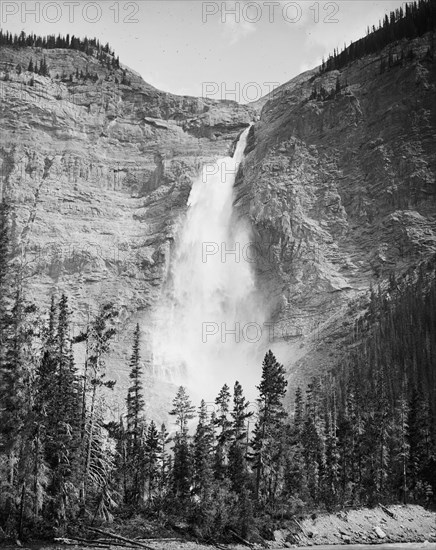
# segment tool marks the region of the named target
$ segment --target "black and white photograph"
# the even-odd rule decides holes
[[[0,0],[0,548],[11,550],[252,550],[317,547],[322,550],[436,550],[436,0]]]

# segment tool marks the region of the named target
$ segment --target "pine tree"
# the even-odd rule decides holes
[[[231,442],[229,450],[229,465],[228,467],[229,477],[232,483],[232,490],[240,494],[244,490],[247,480],[247,469],[246,460],[248,440],[248,419],[252,417],[253,412],[247,410],[250,404],[244,397],[242,387],[237,380],[234,385],[233,400],[233,407],[231,414],[233,421],[231,428]]]
[[[84,457],[81,491],[82,508],[86,506],[87,483],[90,477],[91,466],[93,458],[92,454],[94,446],[94,432],[101,430],[96,419],[96,408],[99,391],[104,387],[111,389],[115,386],[115,381],[105,380],[106,374],[105,356],[109,353],[111,341],[115,334],[113,323],[117,313],[112,303],[102,305],[95,319],[88,325],[86,333],[76,338],[76,342],[86,340],[86,355],[81,397],[81,444]],[[87,409],[87,390],[91,391],[89,411]]]
[[[340,414],[338,424],[338,443],[340,459],[339,462],[341,494],[341,499],[342,505],[349,501],[352,495],[356,495],[356,490],[357,484],[361,478],[361,462],[360,451],[361,447],[360,442],[361,436],[360,423],[360,416],[357,412],[357,407],[353,389],[350,383],[346,388],[345,403],[343,409]]]
[[[95,423],[93,433],[88,474],[86,500],[86,509],[93,509],[93,517],[106,521],[113,521],[112,510],[116,504],[113,498],[116,494],[116,489],[113,485],[113,476],[116,465],[116,457],[111,443],[109,439],[107,430],[104,424],[104,419],[105,409],[101,401],[96,408],[95,413]],[[82,508],[81,512],[87,512],[83,508],[84,502],[81,502]]]
[[[302,390],[299,386],[296,390],[293,420],[292,428],[288,431],[288,450],[285,471],[285,493],[289,496],[298,497],[303,500],[307,498],[306,491],[306,484],[302,438],[304,423],[304,407]]]
[[[286,416],[282,401],[285,395],[287,384],[284,367],[278,363],[270,349],[263,360],[261,381],[258,387],[259,393],[258,403],[259,409],[251,445],[253,450],[252,458],[256,474],[255,487],[255,494],[256,500],[260,500],[261,494],[265,498],[273,499],[275,491],[270,488],[276,485],[280,474],[283,446],[284,427]],[[269,475],[275,477],[274,481],[268,479]]]
[[[234,385],[233,396],[233,408],[231,412],[231,416],[233,420],[231,427],[232,439],[239,442],[247,437],[247,420],[253,416],[253,412],[247,410],[250,404],[245,398],[241,384],[237,380]]]
[[[176,424],[178,427],[178,433],[182,436],[187,436],[188,432],[188,422],[195,417],[195,407],[193,407],[185,388],[182,386],[180,386],[176,395],[173,401],[173,408],[169,414],[176,417]]]
[[[223,479],[226,474],[226,470],[228,446],[231,435],[231,428],[232,424],[228,417],[229,411],[230,393],[229,388],[226,383],[221,389],[215,401],[217,408],[217,413],[215,423],[218,430],[217,443],[215,451],[214,470],[216,479]]]
[[[389,483],[391,487],[391,498],[400,498],[406,505],[408,492],[408,480],[407,469],[409,458],[409,443],[407,438],[408,432],[408,425],[409,407],[405,392],[398,398],[394,411],[393,419],[389,436],[390,440],[389,449],[390,454],[389,459],[390,464],[389,471]]]
[[[69,310],[67,297],[62,295],[58,307],[58,315],[55,339],[55,346],[56,368],[53,387],[53,403],[55,410],[55,416],[49,419],[48,431],[54,436],[47,441],[46,450],[47,461],[53,472],[49,490],[52,497],[52,513],[60,525],[64,525],[76,506],[75,494],[71,490],[72,484],[77,482],[78,471],[80,462],[80,387],[79,380],[74,363],[69,333]]]
[[[212,473],[212,466],[213,438],[206,407],[206,403],[202,399],[198,414],[198,422],[193,442],[194,482],[194,490],[202,499],[206,498],[211,485]]]
[[[142,380],[143,375],[140,360],[140,331],[139,324],[137,324],[134,332],[133,347],[130,362],[130,373],[131,385],[128,390],[127,401],[127,460],[131,467],[133,478],[131,484],[131,489],[128,499],[132,502],[138,502],[142,496],[144,479],[141,473],[143,470],[141,462],[143,454],[143,436],[145,429],[144,413],[145,405]]]
[[[130,373],[131,385],[128,390],[127,403],[127,429],[131,439],[130,444],[134,454],[138,447],[145,405],[143,391],[142,376],[143,378],[142,368],[140,362],[140,331],[139,324],[137,324],[134,333],[134,337],[132,355],[130,361]]]
[[[319,379],[313,379],[309,385],[306,394],[306,408],[305,421],[301,437],[305,462],[305,472],[307,485],[307,489],[312,500],[316,503],[321,497],[321,482],[323,477],[325,464],[325,429],[324,422],[321,416],[321,384]]]
[[[119,421],[111,421],[105,424],[105,427],[108,432],[110,438],[115,441],[114,471],[113,478],[113,485],[123,497],[124,502],[128,504],[129,490],[129,481],[128,477],[130,472],[127,456],[127,436],[123,416],[120,416]]]
[[[46,57],[44,56],[40,64],[39,73],[42,76],[47,76],[49,75],[48,68],[46,60]]]
[[[16,428],[14,411],[16,407],[14,391],[16,373],[14,365],[10,363],[13,332],[13,325],[12,312],[14,300],[14,296],[12,279],[14,274],[12,262],[13,258],[11,236],[11,210],[9,204],[3,199],[0,205],[0,322],[0,392],[2,407],[2,421],[0,429],[0,449],[6,449],[14,447],[18,437],[18,432]]]
[[[323,494],[324,492],[323,498],[326,505],[330,510],[337,501],[337,497],[339,485],[339,457],[336,421],[335,410],[326,414],[325,425],[326,457],[325,470],[323,483],[324,487]]]
[[[192,478],[192,460],[189,443],[188,430],[188,422],[195,417],[194,413],[195,409],[192,405],[185,388],[181,386],[178,391],[173,403],[173,408],[169,414],[176,417],[176,424],[178,427],[174,440],[174,445],[173,449],[174,459],[172,477],[173,494],[177,498],[183,500],[189,497]]]
[[[21,458],[25,458],[22,451],[27,445],[29,419],[31,418],[33,365],[33,356],[30,350],[32,335],[32,324],[27,316],[31,310],[25,303],[23,293],[22,273],[14,261],[14,250],[10,207],[3,198],[0,207],[0,377],[0,397],[2,421],[0,427],[0,452],[5,454],[5,460],[0,460],[5,470],[5,477],[0,505],[4,506],[8,529],[14,530],[16,525],[14,503],[20,494],[22,503],[18,529],[21,531],[25,496],[27,488],[27,480],[17,471],[16,464],[22,464]]]
[[[169,434],[167,431],[165,424],[162,424],[159,434],[160,458],[160,469],[158,479],[158,491],[160,499],[164,496],[164,492],[166,491],[170,477],[171,467],[171,457],[169,457],[167,451],[167,447],[170,442]]]
[[[53,419],[57,415],[55,399],[57,388],[56,376],[57,372],[56,347],[56,326],[57,308],[54,295],[52,295],[48,323],[44,323],[42,331],[41,356],[37,364],[35,382],[35,394],[32,409],[32,428],[29,437],[31,447],[28,452],[32,458],[31,473],[32,471],[31,489],[33,502],[32,511],[33,519],[37,520],[44,507],[49,501],[48,491],[50,476],[50,467],[47,458],[47,451],[49,443],[55,436]]]
[[[429,474],[429,466],[435,464],[435,459],[433,443],[431,435],[431,422],[428,405],[421,389],[414,388],[410,404],[408,418],[408,430],[407,437],[409,448],[409,459],[408,470],[409,474],[411,491],[414,498],[418,501],[425,501],[430,491]]]
[[[307,414],[301,438],[304,451],[305,467],[305,472],[308,492],[312,502],[317,502],[319,498],[320,468],[320,450],[322,444],[313,419],[310,415]]]
[[[160,435],[153,420],[151,421],[146,434],[144,445],[144,461],[146,470],[145,475],[147,486],[148,499],[151,500],[155,492],[159,473],[159,463],[160,455],[162,451]]]

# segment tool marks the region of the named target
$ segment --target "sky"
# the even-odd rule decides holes
[[[14,33],[22,30],[42,35],[58,33],[99,38],[104,43],[109,42],[123,64],[135,70],[149,83],[158,88],[171,93],[236,100],[242,103],[253,101],[302,72],[316,66],[335,48],[365,35],[367,26],[376,25],[385,14],[405,4],[399,0],[348,0],[326,1],[304,0],[297,1],[275,0],[206,1],[200,0],[114,0],[36,1],[0,0],[1,27]]]

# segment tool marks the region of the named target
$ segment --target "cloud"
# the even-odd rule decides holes
[[[224,28],[224,38],[230,45],[234,45],[248,36],[256,32],[256,14],[251,12],[254,3],[247,0],[243,2],[238,2],[228,1],[221,4],[221,23]]]

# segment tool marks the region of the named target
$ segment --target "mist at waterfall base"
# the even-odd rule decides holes
[[[262,357],[266,350],[265,335],[259,335],[258,327],[262,327],[265,320],[265,309],[262,298],[256,288],[253,264],[239,253],[231,254],[231,250],[241,249],[253,240],[248,224],[237,216],[233,208],[234,193],[233,188],[238,168],[243,159],[248,132],[247,128],[239,139],[233,157],[226,157],[204,166],[201,175],[194,181],[188,201],[188,209],[177,238],[166,287],[157,309],[153,325],[152,344],[154,364],[169,372],[173,383],[186,386],[195,403],[202,398],[212,402],[225,382],[232,388],[236,379],[242,384],[246,395],[253,399],[260,378]]]

